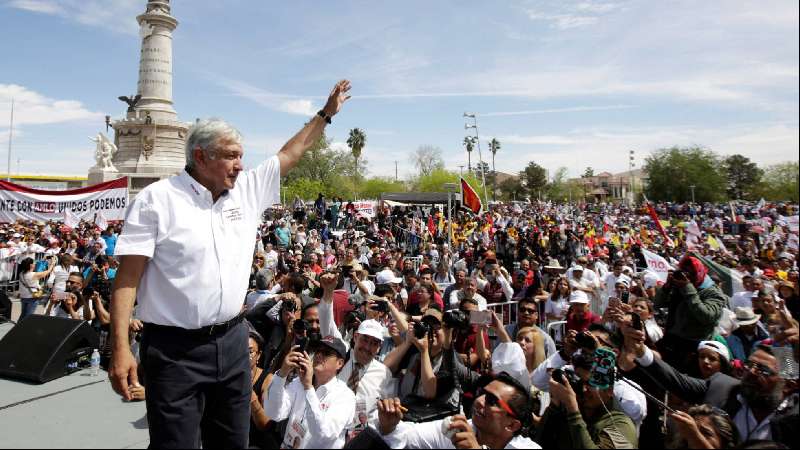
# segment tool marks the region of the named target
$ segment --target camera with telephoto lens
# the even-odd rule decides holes
[[[459,310],[449,310],[444,313],[443,318],[443,323],[445,327],[453,329],[461,330],[465,330],[470,328],[469,316],[463,311]]]
[[[414,321],[413,324],[414,335],[417,339],[421,339],[425,337],[431,333],[431,329],[430,325],[425,322],[419,321]]]
[[[366,316],[365,313],[359,310],[354,310],[347,313],[344,319],[344,323],[349,325],[357,321],[362,322],[366,320]]]

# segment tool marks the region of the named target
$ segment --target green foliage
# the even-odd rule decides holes
[[[547,184],[547,171],[542,167],[532,161],[527,164],[524,170],[519,173],[519,177],[525,190],[527,195],[532,199],[537,198],[539,193]]]
[[[305,201],[312,200],[317,198],[318,193],[322,193],[327,197],[333,196],[335,194],[329,190],[328,186],[319,180],[304,178],[296,178],[284,186],[285,201],[290,204],[294,200],[295,196],[298,196]]]
[[[365,199],[379,199],[382,193],[397,192],[406,192],[405,184],[388,177],[374,177],[366,180],[360,185],[358,191],[361,197]]]
[[[355,128],[350,130],[348,138],[346,142],[351,149],[352,154],[355,158],[359,158],[361,156],[361,152],[367,141],[366,136],[364,132],[358,128]]]
[[[741,155],[736,154],[726,157],[723,163],[727,178],[727,193],[730,199],[753,199],[753,190],[762,178],[764,172],[758,166],[747,158]]]
[[[581,183],[574,180],[569,180],[568,175],[568,169],[565,167],[559,167],[556,171],[551,182],[547,185],[546,189],[547,198],[556,201],[576,201],[584,197],[584,192]]]
[[[695,201],[700,202],[711,202],[725,199],[727,178],[720,159],[716,154],[703,148],[697,147],[685,148],[674,147],[658,150],[646,158],[644,169],[648,174],[649,178],[645,193],[650,200],[683,202],[690,201],[692,197],[690,185],[695,185]]]
[[[301,159],[296,167],[290,171],[283,181],[284,185],[289,185],[294,181],[300,179],[316,180],[321,182],[326,185],[330,185],[334,183],[334,179],[345,170],[344,164],[347,160],[349,153],[342,151],[335,151],[329,148],[330,142],[323,134],[318,141],[314,143]]]
[[[798,178],[800,171],[800,167],[797,161],[780,163],[767,167],[761,180],[754,188],[754,197],[762,198],[772,201],[787,201],[798,202],[799,191]]]
[[[507,178],[498,185],[498,199],[505,201],[520,200],[524,199],[526,197],[526,193],[519,179],[520,178]]]
[[[444,183],[459,183],[459,174],[456,172],[448,171],[444,169],[435,169],[428,175],[423,177],[419,177],[415,182],[413,191],[418,192],[445,192]],[[474,175],[469,173],[465,173],[464,177],[479,194],[483,198],[482,186]]]
[[[592,167],[587,167],[585,170],[584,174],[581,176],[584,178],[590,178],[594,176],[594,171]]]

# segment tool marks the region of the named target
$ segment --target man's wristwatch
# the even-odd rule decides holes
[[[332,123],[331,116],[328,116],[322,109],[317,112],[317,115],[323,118],[327,124],[331,124]]]

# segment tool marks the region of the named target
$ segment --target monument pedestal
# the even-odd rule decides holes
[[[123,176],[119,171],[115,170],[102,169],[94,167],[89,170],[88,177],[88,184],[93,185],[109,181],[115,180]]]

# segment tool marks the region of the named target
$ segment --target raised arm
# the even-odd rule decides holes
[[[305,153],[321,136],[326,124],[326,120],[319,115],[315,115],[305,126],[282,147],[278,154],[281,166],[281,176],[285,176],[290,170],[296,166]],[[347,80],[341,80],[334,87],[322,111],[329,119],[339,112],[345,101],[349,99],[350,82]]]

